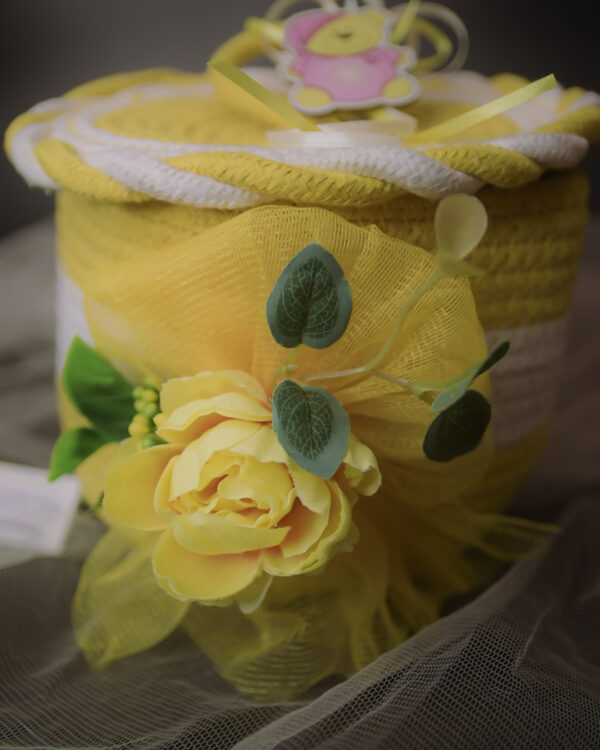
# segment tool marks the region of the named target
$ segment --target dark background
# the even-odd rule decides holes
[[[83,82],[115,72],[161,66],[171,66],[194,71],[202,70],[209,56],[221,41],[239,31],[247,15],[263,15],[272,0],[0,0],[0,67],[1,73],[0,128],[3,132],[13,118],[37,102],[58,95]],[[597,4],[591,0],[550,3],[539,0],[446,0],[445,4],[460,15],[471,33],[471,52],[466,67],[488,75],[508,71],[534,79],[553,72],[564,86],[578,85],[591,90],[600,90],[599,56],[597,50]],[[38,190],[30,191],[3,155],[0,160],[0,236],[51,211],[53,200]],[[600,144],[588,156],[584,166],[597,185],[591,196],[594,209],[600,211]]]

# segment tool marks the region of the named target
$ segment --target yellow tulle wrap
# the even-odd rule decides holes
[[[360,500],[352,513],[361,537],[354,552],[338,554],[319,574],[275,579],[260,609],[246,616],[235,605],[224,608],[178,602],[153,585],[149,554],[157,534],[132,534],[119,527],[110,530],[86,562],[74,604],[74,617],[80,644],[94,664],[101,665],[162,640],[179,622],[208,653],[224,676],[242,689],[264,699],[277,692],[292,697],[329,674],[350,674],[437,617],[444,600],[482,585],[494,569],[489,560],[509,560],[527,552],[545,530],[473,507],[464,499],[466,492],[482,481],[494,457],[491,429],[477,450],[448,464],[436,464],[424,458],[420,443],[432,416],[428,406],[386,381],[370,377],[337,381],[330,388],[349,413],[354,433],[377,454],[384,482],[377,496]],[[97,346],[135,381],[148,374],[163,380],[201,371],[242,370],[257,378],[268,393],[273,389],[273,375],[285,354],[270,335],[265,314],[266,299],[280,271],[300,248],[314,240],[330,250],[341,264],[353,292],[354,311],[345,337],[326,351],[306,350],[300,362],[307,373],[359,366],[380,349],[404,300],[431,275],[435,262],[426,251],[385,234],[375,227],[361,228],[320,208],[267,207],[248,210],[194,237],[104,265],[86,287],[86,315]],[[445,280],[427,294],[409,317],[401,339],[386,364],[386,373],[415,380],[445,380],[485,354],[486,347],[468,280]],[[489,395],[487,378],[480,378],[479,388]],[[137,550],[122,560],[121,549]]]
[[[266,146],[269,123],[261,112],[242,111],[230,93],[132,102],[97,115],[92,126],[120,138],[190,145],[189,153],[162,156],[157,167],[181,178],[182,194],[160,200],[138,180],[134,189],[93,165],[97,152],[70,130],[36,134],[22,164],[36,163],[60,191],[57,195],[57,247],[62,270],[84,293],[86,318],[96,346],[134,383],[147,374],[163,381],[207,371],[240,370],[256,378],[270,396],[274,385],[273,374],[287,354],[271,338],[265,315],[265,302],[285,264],[308,243],[319,242],[342,266],[353,293],[354,311],[346,335],[328,350],[304,350],[298,363],[306,374],[360,367],[381,348],[404,301],[432,272],[434,203],[379,177],[284,162],[242,150],[246,146]],[[503,447],[494,445],[493,423],[477,450],[444,465],[424,458],[420,443],[433,415],[428,405],[375,376],[332,381],[331,389],[349,414],[353,433],[376,454],[383,480],[380,492],[355,504],[352,517],[361,537],[353,551],[336,554],[318,574],[275,578],[261,607],[246,615],[236,606],[207,606],[171,598],[156,584],[150,558],[158,533],[136,531],[116,525],[109,529],[84,564],[72,610],[78,644],[96,668],[154,646],[180,625],[206,651],[223,677],[258,699],[293,697],[329,675],[350,675],[439,616],[454,598],[485,586],[501,565],[529,553],[549,533],[547,528],[505,516],[515,492],[543,449],[547,422]],[[520,133],[514,122],[500,115],[461,135],[461,143],[434,143],[423,152],[434,161],[487,183],[477,193],[489,213],[489,231],[469,260],[487,273],[472,279],[446,279],[423,297],[408,317],[401,336],[383,370],[412,382],[448,380],[486,355],[486,336],[563,319],[569,307],[587,211],[587,182],[577,171],[554,174],[532,157],[479,140]],[[75,90],[61,100],[67,108],[109,97],[130,86],[203,84],[208,79],[165,70],[106,78]],[[585,92],[565,91],[556,118],[532,131],[594,139],[600,134],[600,110],[596,104],[568,110]],[[185,200],[185,182],[200,177],[246,193],[252,207],[193,205]],[[424,97],[409,108],[423,129],[469,110],[469,103]],[[118,449],[109,444],[81,466],[87,499],[95,502]],[[7,135],[8,152],[22,147],[20,137],[29,128],[39,129],[63,112],[50,107],[19,117]],[[58,395],[64,428],[82,423],[62,393]],[[494,79],[499,94],[517,89],[523,82],[512,75]],[[443,89],[444,81],[434,76],[424,82],[424,92]],[[495,402],[487,374],[474,385]],[[193,144],[208,145],[194,153]]]

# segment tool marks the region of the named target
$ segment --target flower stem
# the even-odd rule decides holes
[[[374,370],[370,373],[373,375],[387,381],[401,386],[407,389],[412,390],[414,385],[409,381],[405,379],[392,376],[388,374],[378,370]]]
[[[288,376],[288,368],[293,362],[301,351],[303,344],[299,344],[298,346],[293,349],[288,355],[284,361],[280,364],[279,369],[279,375],[284,378]]]
[[[293,349],[292,349],[286,358],[272,374],[271,381],[271,387],[274,388],[278,378],[287,378],[289,375],[289,369],[293,362],[300,352],[304,345],[302,343]]]
[[[318,380],[325,380],[353,376],[373,372],[388,356],[397,342],[406,319],[411,311],[424,295],[429,291],[445,276],[439,265],[430,277],[412,293],[400,312],[392,330],[386,342],[380,351],[370,362],[360,367],[336,372],[313,374],[301,379],[306,383]]]

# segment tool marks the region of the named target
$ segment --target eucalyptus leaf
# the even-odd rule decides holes
[[[77,410],[89,420],[95,429],[109,441],[120,441],[128,436],[128,427],[135,413],[132,387],[114,367],[104,357],[78,337],[75,337],[67,353],[62,380],[64,391]]]
[[[70,474],[86,459],[108,442],[106,438],[95,430],[87,428],[75,428],[62,433],[55,443],[51,456],[48,477],[48,481],[51,482],[66,474]]]
[[[428,458],[437,462],[446,462],[474,450],[480,444],[491,418],[491,406],[485,397],[475,390],[468,390],[460,399],[436,417],[428,429],[423,442],[423,451]]]
[[[484,359],[470,367],[458,376],[447,382],[446,386],[432,403],[432,410],[436,412],[443,412],[463,397],[475,379],[488,370],[503,358],[509,350],[511,344],[507,341],[503,341],[494,348]]]
[[[282,446],[288,454],[298,465],[314,475],[327,479],[332,477],[339,467],[347,450],[350,432],[349,419],[343,407],[331,393],[324,388],[307,386],[303,387],[288,379],[279,384],[273,393],[273,427]]]
[[[270,330],[277,343],[286,348],[294,348],[301,344],[317,349],[325,348],[336,342],[346,330],[352,311],[352,297],[349,286],[342,269],[331,253],[318,244],[312,243],[299,252],[286,266],[276,283],[267,301],[266,312]]]

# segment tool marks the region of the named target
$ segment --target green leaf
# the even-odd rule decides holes
[[[463,397],[475,379],[488,370],[505,356],[509,350],[511,344],[507,341],[503,341],[494,348],[484,359],[470,367],[458,376],[445,384],[445,388],[432,403],[432,410],[436,412],[443,412]]]
[[[352,296],[341,267],[330,253],[318,244],[312,243],[299,252],[284,269],[267,301],[266,312],[270,330],[277,343],[286,348],[294,348],[302,343],[316,349],[326,348],[336,342],[343,334],[348,324],[352,310]]]
[[[510,343],[508,340],[504,340],[493,349],[479,365],[475,375],[476,377],[484,373],[506,356],[510,348]]]
[[[72,473],[82,462],[109,441],[95,430],[87,428],[75,428],[62,433],[55,443],[50,461],[48,481],[51,482],[66,474]]]
[[[291,458],[300,466],[314,475],[327,479],[332,477],[338,469],[347,450],[350,431],[349,419],[343,407],[331,393],[324,388],[307,386],[303,387],[288,379],[279,384],[273,393],[273,427],[281,444]]]
[[[486,231],[488,222],[485,207],[476,197],[464,194],[455,194],[441,200],[436,210],[434,220],[434,228],[437,252],[458,259],[463,259],[478,245]]]
[[[436,417],[428,429],[423,442],[423,449],[426,456],[430,459],[437,462],[446,462],[474,450],[479,444],[491,419],[491,405],[478,391],[468,390],[462,398]]]
[[[110,441],[120,441],[128,436],[128,427],[135,413],[132,394],[132,387],[108,361],[94,349],[82,341],[79,337],[75,337],[67,353],[63,373],[63,387],[66,394],[79,412],[89,419],[95,429]]]
[[[87,513],[93,516],[98,515],[102,509],[104,500],[104,493],[102,492],[96,502],[88,508]]]

